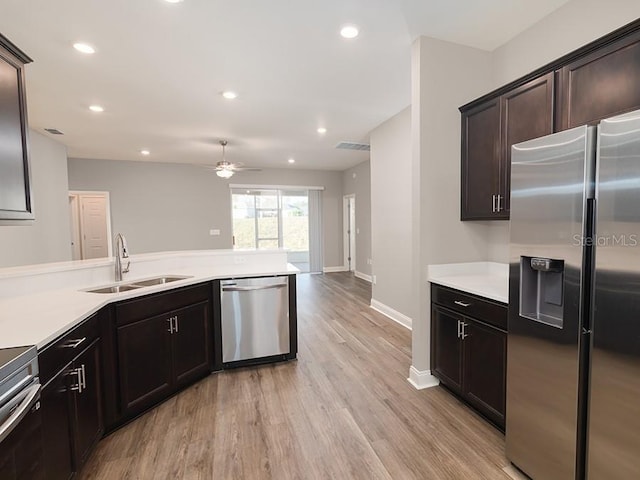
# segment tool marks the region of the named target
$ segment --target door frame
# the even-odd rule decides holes
[[[76,214],[71,216],[71,222],[78,221],[77,225],[71,225],[71,230],[73,233],[77,227],[80,243],[77,247],[80,253],[80,257],[82,257],[82,234],[83,230],[82,221],[82,217],[79,211],[79,199],[83,196],[101,196],[105,198],[106,208],[105,216],[107,225],[107,250],[108,254],[106,258],[113,258],[113,252],[112,223],[111,215],[110,196],[109,191],[86,191],[70,190],[68,194],[70,201],[70,205],[75,202]],[[75,247],[76,246],[72,246],[72,252]]]
[[[356,236],[357,230],[355,218],[355,215],[353,216],[354,224],[350,225],[351,216],[350,211],[350,207],[352,204],[355,211],[356,199],[356,195],[354,194],[343,195],[343,263],[345,270],[355,272],[356,270]],[[351,236],[349,231],[351,225]],[[351,256],[351,262],[349,259]]]

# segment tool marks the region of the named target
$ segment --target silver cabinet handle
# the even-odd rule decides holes
[[[494,193],[492,196],[492,212],[496,213],[496,196]]]
[[[283,288],[287,286],[286,282],[281,284],[277,284],[261,286],[253,286],[249,287],[233,286],[231,287],[223,286],[222,291],[248,291],[261,290],[270,289]]]
[[[497,197],[497,207],[496,211],[498,212],[502,211],[501,203],[502,197],[502,195],[498,194]]]
[[[464,307],[468,307],[472,304],[471,303],[467,303],[460,301],[456,301],[458,300],[454,301],[454,304]]]
[[[166,321],[170,323],[170,329],[167,331],[172,334],[178,332],[178,316],[170,316]]]
[[[76,384],[70,387],[71,392],[72,391],[77,391],[78,393],[82,393],[83,389],[82,372],[82,367],[71,370],[70,373],[71,374],[76,376]]]
[[[86,337],[82,337],[84,338],[74,340],[70,340],[61,347],[66,348],[71,348],[75,349],[76,348],[83,343],[86,339]]]
[[[86,371],[85,366],[83,363],[81,366],[81,381],[80,386],[81,384],[81,389],[79,393],[82,393],[82,391],[86,390]]]
[[[8,417],[5,422],[0,425],[0,443],[17,427],[20,422],[27,414],[33,405],[38,402],[38,395],[40,391],[40,384],[39,383],[27,388],[21,396],[23,398],[17,403],[9,404],[0,409],[3,418],[5,413],[13,412]]]
[[[458,319],[457,324],[457,338],[461,338],[461,323]]]
[[[466,334],[466,327],[469,325],[461,321],[461,337],[459,337],[463,340],[467,337],[470,335]]]

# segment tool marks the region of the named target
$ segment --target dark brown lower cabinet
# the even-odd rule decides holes
[[[432,302],[431,328],[432,333],[431,348],[432,372],[444,385],[464,400],[500,428],[504,430],[506,383],[506,331],[485,321],[470,316],[474,311],[484,316],[499,306],[494,302],[462,294],[456,304],[454,299],[451,303],[463,311],[456,311],[436,303]],[[457,291],[433,285],[432,290],[432,299],[448,300]],[[503,309],[506,317],[506,305]]]
[[[148,318],[122,325],[117,328],[118,362],[120,366],[120,402],[123,416],[130,418],[162,400],[178,389],[209,373],[211,356],[210,349],[211,336],[209,332],[210,318],[210,309],[208,300],[199,303]]]
[[[433,360],[433,370],[435,375],[450,388],[458,392],[462,391],[462,344],[459,337],[459,327],[462,317],[459,315],[437,306],[433,306],[431,319],[433,336],[433,346],[432,350]]]
[[[103,433],[102,399],[100,365],[100,340],[98,339],[89,345],[71,362],[65,365],[43,388],[41,399],[43,423],[43,447],[46,478],[51,480],[68,479],[84,465],[91,451]]]
[[[67,480],[73,475],[74,469],[72,457],[72,447],[71,400],[69,392],[68,378],[71,368],[70,363],[43,388],[41,398],[41,407],[43,418],[43,443],[45,471],[49,480]]]
[[[463,394],[466,399],[496,423],[504,427],[505,402],[506,354],[506,333],[495,328],[469,319],[465,322],[463,343],[464,364]]]

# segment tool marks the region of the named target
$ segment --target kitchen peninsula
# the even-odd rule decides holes
[[[130,267],[121,282],[114,283],[114,258],[0,269],[0,349],[29,346],[37,347],[39,370],[32,373],[40,378],[42,421],[42,462],[46,472],[56,478],[65,478],[81,469],[99,439],[186,387],[214,371],[252,364],[295,359],[297,354],[296,268],[287,263],[287,251],[211,250],[132,255]],[[268,323],[268,287],[244,288],[239,279],[276,280],[280,300],[276,321]],[[241,311],[234,311],[228,327],[224,322],[226,313],[222,291],[235,289],[234,294],[254,294],[243,299],[256,302]],[[245,341],[245,335],[253,335],[248,344],[263,344],[257,354],[232,362],[223,359],[223,350],[235,349]],[[248,314],[260,328],[251,330],[242,323]],[[272,353],[264,348],[265,339],[274,339]],[[227,329],[235,334],[228,342]],[[277,332],[268,332],[272,325]]]

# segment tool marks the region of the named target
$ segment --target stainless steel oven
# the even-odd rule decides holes
[[[39,480],[44,478],[42,443],[42,424],[40,408],[40,384],[38,374],[37,351],[35,347],[19,347],[15,348],[0,349],[0,480]]]

